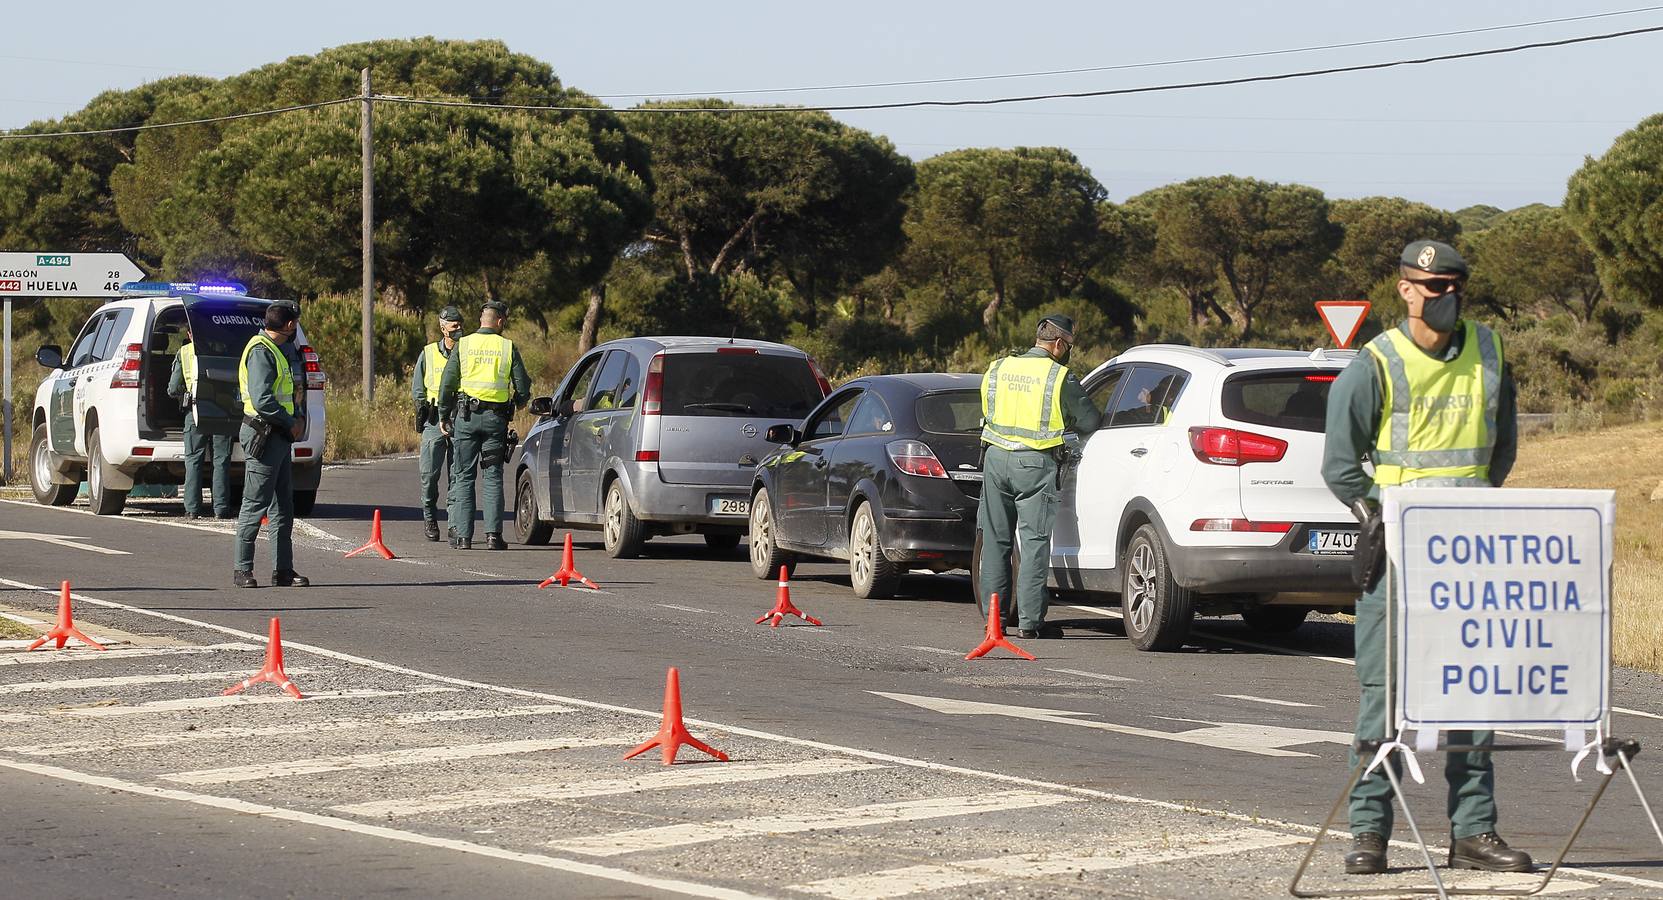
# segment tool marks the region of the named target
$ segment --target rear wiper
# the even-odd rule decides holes
[[[742,412],[752,412],[753,408],[748,405],[730,402],[704,402],[683,404],[683,408],[690,409],[713,409]]]

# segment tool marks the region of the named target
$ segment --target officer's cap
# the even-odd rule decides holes
[[[1403,267],[1433,275],[1466,278],[1469,273],[1468,264],[1454,248],[1445,243],[1429,240],[1414,241],[1406,246],[1400,258],[1400,263]]]
[[[463,322],[463,316],[459,308],[453,305],[448,305],[441,310],[438,315],[440,320],[450,322]]]
[[[1075,323],[1071,317],[1059,314],[1052,314],[1041,319],[1039,323],[1039,332],[1043,335],[1048,325],[1057,332],[1060,332],[1061,338],[1071,342],[1074,340],[1074,333]]]
[[[506,304],[500,301],[494,300],[486,302],[481,309],[493,311],[500,316],[506,316],[508,312],[508,308]]]

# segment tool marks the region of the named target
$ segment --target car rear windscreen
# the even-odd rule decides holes
[[[961,434],[981,431],[982,410],[980,392],[976,390],[962,390],[922,395],[916,402],[915,413],[920,429],[926,432],[945,434]]]
[[[1251,424],[1321,433],[1325,430],[1327,400],[1330,388],[1337,374],[1332,370],[1285,370],[1232,377],[1225,382],[1221,398],[1223,414],[1230,419]]]
[[[667,353],[663,358],[662,415],[669,416],[720,417],[753,417],[801,420],[824,399],[809,362],[804,357],[750,353],[712,352],[708,353]]]

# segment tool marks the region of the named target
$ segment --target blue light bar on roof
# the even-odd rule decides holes
[[[201,283],[183,282],[138,281],[123,283],[119,289],[123,296],[170,296],[183,293],[196,294],[244,295],[248,292],[243,285],[233,282]]]

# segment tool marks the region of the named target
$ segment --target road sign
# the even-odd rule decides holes
[[[1346,349],[1355,338],[1371,309],[1371,301],[1330,300],[1328,301],[1316,301],[1315,305],[1325,327],[1339,349]]]
[[[1610,584],[1614,491],[1533,489],[1387,488],[1383,497],[1387,547],[1394,566],[1399,600],[1392,613],[1397,642],[1394,670],[1397,692],[1396,726],[1424,731],[1473,728],[1552,729],[1602,729],[1610,709]]]
[[[140,280],[144,277],[142,272],[125,254],[117,253],[0,252],[0,297],[116,297],[123,282]]]

